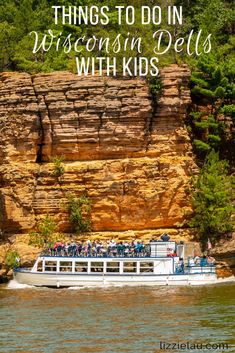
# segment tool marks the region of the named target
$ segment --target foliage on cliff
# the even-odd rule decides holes
[[[232,177],[228,175],[228,163],[225,161],[219,160],[219,154],[212,150],[207,157],[203,166],[198,176],[193,179],[192,192],[192,203],[194,210],[194,215],[190,222],[190,226],[195,227],[197,230],[199,239],[204,247],[208,238],[214,243],[218,241],[224,234],[231,232],[234,228],[234,222],[232,219],[232,214],[235,209],[232,203],[234,196],[234,181]]]
[[[86,55],[84,48],[87,38],[94,34],[99,38],[108,37],[112,40],[120,33],[122,42],[127,38],[129,33],[143,38],[143,52],[146,57],[154,56],[152,49],[157,43],[151,35],[160,28],[170,30],[173,39],[171,51],[161,56],[160,61],[162,66],[176,60],[180,62],[187,60],[193,66],[197,67],[198,58],[195,54],[188,56],[185,49],[177,54],[172,50],[177,38],[181,37],[188,38],[191,30],[198,32],[201,28],[203,40],[210,32],[212,35],[212,57],[218,63],[222,61],[233,63],[233,54],[234,38],[233,34],[235,13],[232,0],[215,0],[211,1],[203,0],[190,1],[186,0],[173,0],[169,3],[162,0],[156,4],[162,8],[162,21],[161,26],[150,24],[141,25],[141,5],[152,7],[156,5],[151,0],[139,1],[135,0],[119,1],[118,5],[131,5],[136,7],[136,22],[132,25],[118,24],[116,8],[117,3],[113,0],[97,1],[95,5],[100,6],[109,6],[109,26],[99,24],[94,27],[90,24],[86,25],[78,25],[62,24],[60,20],[56,26],[54,22],[54,13],[51,6],[91,6],[95,3],[91,0],[74,0],[70,1],[66,0],[24,0],[20,1],[14,0],[5,1],[0,0],[0,44],[1,48],[0,59],[0,71],[9,70],[23,70],[29,72],[33,72],[73,69],[75,52],[66,53],[62,44],[67,35],[71,34],[76,38],[85,36],[86,40],[80,44],[81,52],[75,55]],[[28,35],[32,31],[37,31],[42,36],[47,33],[47,29],[51,29],[56,37],[52,49],[46,53],[40,50],[35,54],[31,53],[34,45],[34,36]],[[184,21],[183,26],[171,26],[167,24],[167,7],[170,5],[183,6],[183,15]],[[136,48],[126,50],[122,48],[116,56],[121,58],[125,56],[138,56]],[[92,55],[101,56],[114,55],[105,53],[97,47]],[[196,45],[197,37],[195,34],[191,39],[192,49]],[[167,47],[169,42],[166,36],[162,44]],[[57,50],[57,41],[60,37],[60,50]],[[186,48],[186,42],[183,47]]]
[[[64,157],[62,156],[55,156],[51,158],[51,162],[53,163],[53,174],[59,181],[61,176],[62,177],[65,171],[63,163],[64,159]]]
[[[196,30],[200,29],[205,33],[211,33],[212,47],[210,54],[204,55],[198,57],[192,56],[184,58],[190,65],[192,73],[191,81],[192,103],[193,101],[191,112],[188,123],[191,130],[194,148],[200,159],[204,159],[209,152],[213,149],[220,152],[220,157],[229,159],[231,163],[234,158],[235,144],[234,126],[235,110],[234,99],[235,101],[235,61],[234,52],[235,38],[234,34],[235,12],[233,1],[228,0],[224,1],[218,0],[213,1],[199,0],[196,1],[180,0],[175,3],[184,6],[184,12],[186,20],[183,27],[184,34],[192,27]]]
[[[20,261],[19,255],[17,251],[8,251],[6,255],[5,262],[8,269],[12,269],[19,266],[19,259]]]
[[[55,240],[56,237],[55,234],[57,227],[56,223],[53,220],[49,215],[45,215],[47,216],[39,222],[37,226],[37,231],[35,232],[30,233],[30,239],[29,244],[35,246],[42,247],[47,243]]]
[[[197,71],[194,71],[191,78],[191,89],[193,101],[193,108],[189,116],[189,124],[192,128],[193,138],[193,143],[196,151],[200,157],[204,157],[212,149],[219,151],[222,157],[232,160],[235,148],[234,122],[235,114],[235,107],[234,103],[235,95],[235,82],[234,84],[235,71],[234,67],[227,62],[223,63],[219,65],[214,61],[204,59],[199,59]]]
[[[115,10],[116,2],[112,0],[103,1],[99,0],[94,4],[94,1],[90,0],[85,1],[81,0],[76,1],[60,0],[54,0],[50,1],[44,0],[24,0],[20,1],[14,0],[9,0],[6,5],[5,0],[0,0],[0,43],[2,50],[0,54],[0,71],[9,70],[23,70],[31,73],[40,72],[47,72],[57,70],[72,70],[75,66],[74,56],[113,56],[113,53],[107,53],[102,49],[96,48],[93,53],[87,53],[84,49],[87,39],[94,34],[99,38],[109,37],[112,42],[120,32],[122,44],[124,44],[124,40],[128,37],[128,33],[132,33],[136,36],[140,36],[144,39],[143,48],[145,57],[152,55],[149,48],[154,46],[149,46],[150,42],[154,43],[152,36],[153,28],[152,24],[144,26],[140,25],[140,5],[146,5],[153,6],[152,0],[138,1],[134,0],[128,1],[128,5],[135,6],[137,19],[135,24],[130,26],[123,24],[122,26],[118,24],[117,11]],[[109,15],[109,26],[85,24],[78,25],[64,24],[59,20],[57,26],[54,22],[54,12],[51,7],[52,5],[63,6],[90,6],[95,5],[100,7],[105,5],[110,7]],[[37,31],[42,39],[43,35],[48,33],[48,29],[51,29],[56,37],[51,49],[47,52],[43,52],[40,50],[35,54],[31,53],[34,46],[34,36],[28,35],[32,31]],[[81,49],[80,53],[76,53],[72,51],[69,54],[64,51],[63,43],[68,35],[72,35],[70,44],[74,45],[75,38],[84,37],[85,41],[80,43],[79,49]],[[126,55],[135,57],[137,55],[136,50],[129,50],[128,52],[122,47],[119,54],[115,56],[119,59]],[[157,3],[165,8],[167,7],[163,0]],[[57,51],[57,39],[60,38],[60,49]],[[127,5],[126,1],[120,1],[117,5]],[[164,11],[164,22],[166,17],[166,11]],[[48,35],[48,43],[50,39]]]
[[[76,196],[71,195],[68,201],[68,205],[69,219],[73,227],[73,230],[78,234],[86,233],[87,232],[91,231],[90,213],[91,209],[91,202],[89,198],[84,195],[79,198],[74,197]]]

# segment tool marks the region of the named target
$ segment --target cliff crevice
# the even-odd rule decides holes
[[[34,84],[34,76],[31,76],[31,81],[34,94],[35,94],[36,100],[38,107],[37,113],[38,119],[38,125],[39,129],[38,134],[39,141],[38,142],[38,147],[36,155],[36,163],[41,163],[43,158],[43,156],[42,158],[43,153],[44,137],[44,131],[42,117],[41,113],[39,109],[39,102],[38,97]]]

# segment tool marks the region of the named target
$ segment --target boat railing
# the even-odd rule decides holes
[[[215,273],[216,267],[214,264],[205,264],[207,265],[202,265],[186,266],[182,266],[180,265],[176,266],[175,272],[178,273],[190,274],[207,273]]]
[[[215,271],[215,265],[213,264],[208,264],[201,266],[202,265],[188,266],[186,267],[187,273],[191,274],[192,273],[214,273]]]
[[[205,265],[201,266],[202,265],[188,266],[186,267],[189,274],[190,273],[194,273],[195,271],[203,273],[206,272],[214,272],[215,270],[215,265],[213,264],[209,264]]]
[[[127,246],[118,244],[110,246],[89,246],[91,247],[86,246],[84,247],[79,244],[72,244],[67,247],[61,244],[57,245],[51,243],[47,243],[42,251],[41,256],[62,257],[122,257],[150,257],[151,253],[151,249],[149,244],[141,244],[139,243],[135,245],[129,245]]]
[[[140,252],[120,253],[111,252],[97,253],[85,253],[73,252],[69,253],[61,252],[55,252],[51,253],[50,251],[45,251],[45,250],[41,252],[40,256],[42,257],[44,256],[53,258],[58,257],[62,257],[66,258],[70,257],[79,258],[124,258],[122,257],[129,258],[137,258],[135,257],[144,258],[149,258],[151,253],[147,252]]]

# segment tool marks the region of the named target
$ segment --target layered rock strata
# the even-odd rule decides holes
[[[61,231],[71,231],[65,204],[70,193],[79,196],[85,193],[92,200],[92,226],[94,231],[133,231],[175,228],[183,221],[190,207],[187,191],[189,177],[195,170],[188,133],[184,121],[190,98],[188,83],[190,73],[186,66],[172,65],[161,71],[162,93],[156,112],[152,109],[152,100],[147,82],[141,79],[127,78],[79,77],[67,72],[32,75],[22,73],[4,73],[0,75],[0,204],[2,217],[0,227],[6,232],[28,232],[35,227],[36,223],[48,213],[56,219]],[[53,165],[50,161],[52,156],[63,156],[65,172],[59,181],[53,174]]]

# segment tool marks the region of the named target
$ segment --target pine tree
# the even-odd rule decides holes
[[[198,238],[204,247],[209,237],[214,244],[224,235],[232,231],[234,224],[232,218],[232,214],[234,210],[234,206],[232,202],[233,198],[234,186],[232,177],[228,175],[228,165],[227,161],[219,160],[219,155],[213,149],[207,157],[204,164],[199,174],[192,182],[192,203],[194,212],[189,224],[192,227],[196,228],[198,234]]]
[[[226,125],[227,120],[221,119],[221,115],[233,116],[233,112],[235,108],[234,101],[235,86],[234,85],[233,73],[229,71],[227,67],[222,65],[218,65],[214,59],[209,57],[198,59],[197,70],[192,73],[191,80],[191,85],[192,99],[194,104],[194,110],[189,114],[190,119],[189,124],[191,126],[194,140],[193,143],[196,152],[200,157],[204,157],[211,149],[215,149],[228,158],[232,158],[233,150],[232,148],[233,144],[232,135],[226,135],[227,126]],[[206,107],[206,110],[200,109],[201,106]],[[230,157],[230,151],[232,152]]]

